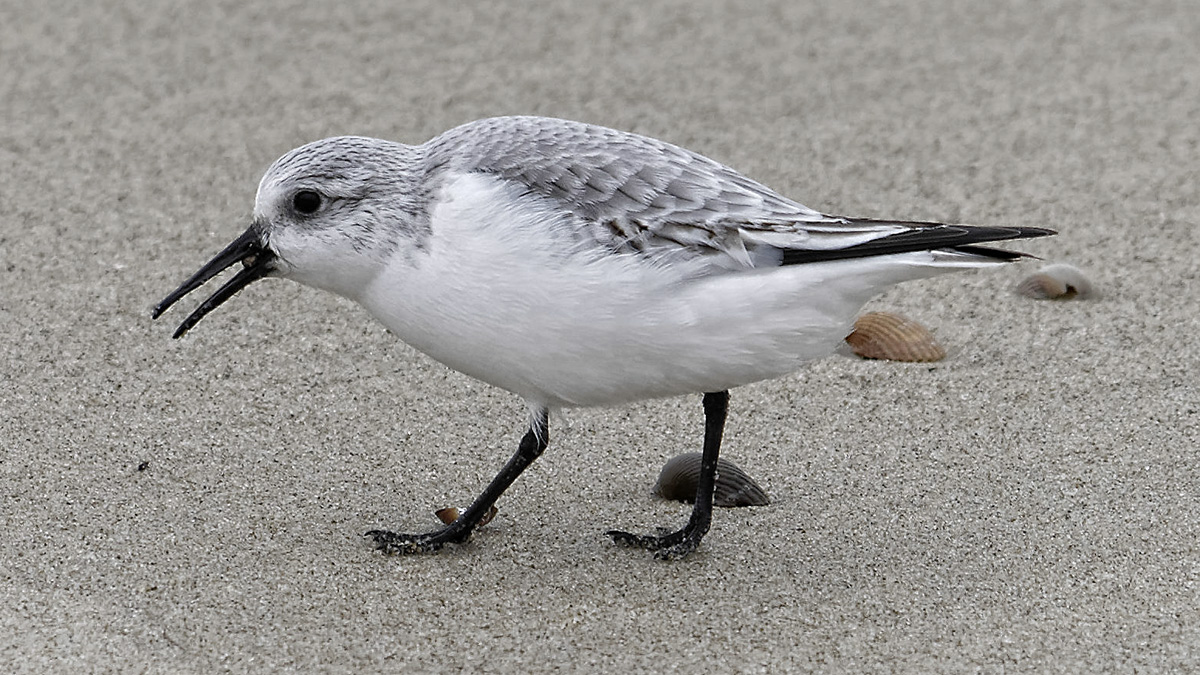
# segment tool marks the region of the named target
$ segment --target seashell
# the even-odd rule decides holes
[[[767,495],[758,484],[736,465],[726,459],[718,459],[717,475],[714,493],[714,505],[724,507],[753,506],[767,505],[770,501]],[[701,466],[701,452],[683,454],[673,458],[664,465],[654,489],[655,493],[667,499],[689,502],[694,502]]]
[[[1093,289],[1090,280],[1076,267],[1063,263],[1056,263],[1044,267],[1022,280],[1015,288],[1017,294],[1036,299],[1058,299],[1063,300],[1075,298],[1082,299],[1093,295]]]
[[[435,511],[435,515],[445,524],[448,525],[452,523],[460,517],[462,511],[457,507],[448,507]],[[490,522],[499,510],[493,505],[489,510],[481,519],[476,527],[480,527]]]
[[[946,356],[946,351],[935,339],[930,331],[922,325],[897,314],[886,312],[869,312],[856,319],[853,332],[844,339],[856,354],[862,358],[912,362],[929,362],[941,360]]]

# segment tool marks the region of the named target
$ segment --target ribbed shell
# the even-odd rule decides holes
[[[921,324],[894,313],[884,312],[869,312],[856,319],[854,331],[845,339],[855,353],[864,358],[911,362],[929,362],[941,360],[946,356],[946,351],[935,339],[931,332]]]
[[[1018,294],[1035,299],[1058,299],[1063,300],[1076,298],[1083,299],[1093,294],[1092,284],[1082,271],[1075,267],[1064,263],[1056,263],[1044,267],[1022,280],[1015,289]]]
[[[763,489],[741,469],[728,460],[718,458],[717,477],[714,492],[714,505],[724,507],[753,506],[767,505],[770,501]],[[701,467],[701,453],[687,453],[672,458],[664,465],[654,489],[655,493],[665,498],[688,502],[694,502]]]

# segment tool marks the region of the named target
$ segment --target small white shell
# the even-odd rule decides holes
[[[1080,269],[1062,262],[1045,266],[1021,281],[1015,288],[1017,294],[1036,299],[1083,299],[1093,295],[1094,291],[1090,281]]]
[[[931,332],[921,324],[894,313],[886,312],[868,312],[856,320],[853,332],[844,339],[856,354],[862,358],[912,362],[931,362],[943,359],[947,352],[936,340]]]

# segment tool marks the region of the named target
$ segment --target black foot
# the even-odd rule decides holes
[[[374,541],[377,549],[389,555],[404,555],[436,552],[444,546],[446,540],[438,537],[441,531],[422,534],[407,534],[381,530],[372,530],[363,535],[367,537],[371,537]]]
[[[616,543],[627,546],[647,549],[653,551],[656,558],[664,560],[671,560],[684,558],[698,547],[704,535],[704,531],[690,531],[686,527],[682,530],[663,535],[639,535],[617,530],[611,530],[605,533]]]
[[[372,538],[378,550],[390,555],[402,555],[437,552],[447,543],[459,544],[468,540],[475,528],[495,515],[494,503],[516,478],[544,451],[548,438],[548,410],[539,408],[536,412],[536,420],[523,438],[518,449],[484,491],[467,510],[440,530],[418,534],[409,534],[380,530],[367,531],[364,536]]]

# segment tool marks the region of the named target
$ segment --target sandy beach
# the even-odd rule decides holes
[[[31,673],[530,672],[1180,672],[1200,668],[1200,397],[1195,386],[1200,324],[1200,11],[1172,0],[1079,2],[626,2],[74,3],[5,3],[0,30],[0,508],[0,670]],[[811,207],[840,215],[1051,227],[1060,235],[1010,246],[1044,259],[905,284],[869,303],[929,325],[950,355],[929,365],[830,356],[790,376],[733,390],[723,453],[764,485],[770,506],[719,510],[699,552],[671,563],[611,543],[604,531],[681,525],[690,508],[650,493],[663,461],[699,447],[703,423],[699,395],[555,415],[549,450],[499,502],[499,515],[467,544],[424,557],[383,557],[361,535],[369,529],[430,530],[435,509],[468,503],[516,448],[527,418],[521,399],[453,372],[401,343],[353,303],[282,280],[251,286],[178,341],[170,333],[199,297],[153,322],[151,307],[248,226],[259,176],[285,150],[329,135],[358,134],[416,144],[472,118],[528,113],[582,120],[661,138],[717,159]],[[1091,277],[1099,296],[1064,302],[1027,300],[1012,289],[1044,262],[1070,262]]]

